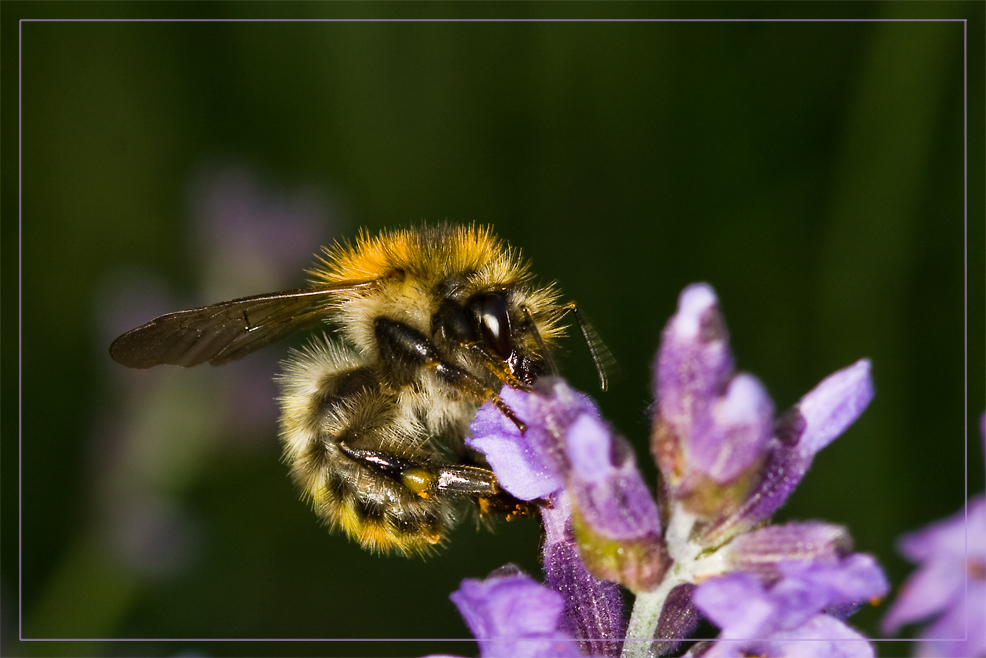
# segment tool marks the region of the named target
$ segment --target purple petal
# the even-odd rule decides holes
[[[740,373],[732,379],[724,395],[713,402],[708,424],[700,423],[701,430],[696,430],[691,440],[686,443],[688,466],[702,472],[720,484],[729,482],[745,471],[761,457],[766,443],[771,438],[774,410],[773,403],[765,389],[755,377]]]
[[[660,540],[660,521],[657,507],[637,468],[632,449],[626,441],[615,435],[599,417],[598,411],[587,397],[577,393],[561,380],[549,379],[540,381],[529,399],[529,427],[526,435],[537,448],[543,460],[559,468],[579,519],[600,539],[611,542],[643,540],[650,544]]]
[[[575,533],[588,568],[598,577],[619,582],[634,591],[643,591],[657,585],[667,565],[665,547],[662,539],[658,509],[638,470],[632,449],[624,439],[612,435],[607,427],[595,417],[583,413],[569,428],[565,435],[566,452],[571,456],[572,468],[567,477],[566,487],[577,516]]]
[[[769,442],[770,451],[760,473],[759,481],[752,487],[743,503],[727,518],[704,529],[702,541],[709,543],[719,543],[769,518],[784,503],[800,482],[810,466],[816,453],[844,431],[862,413],[873,397],[869,360],[864,359],[851,366],[837,372],[825,379],[779,420],[776,430],[778,436]]]
[[[780,581],[771,588],[769,594],[775,605],[776,612],[769,626],[771,633],[798,628],[827,607],[827,593],[804,580],[793,578],[787,578]]]
[[[702,658],[744,658],[748,656],[758,656],[764,658],[872,658],[875,654],[872,646],[867,639],[842,622],[825,614],[818,614],[796,629],[778,632],[765,639],[742,641],[717,641],[703,654],[688,652],[686,658],[701,655]]]
[[[733,363],[724,322],[718,310],[715,292],[706,284],[695,284],[686,288],[679,297],[678,309],[664,330],[654,369],[654,388],[657,414],[652,449],[665,476],[674,484],[680,474],[674,470],[680,443],[689,440],[696,424],[726,383],[733,369]]]
[[[809,561],[779,562],[777,567],[783,578],[767,590],[752,574],[736,572],[706,581],[694,592],[694,602],[721,630],[721,639],[769,639],[782,632],[796,630],[828,607],[853,603],[883,596],[889,588],[882,572],[871,557],[859,554],[850,556],[835,564]]]
[[[573,389],[562,379],[551,377],[545,377],[538,380],[531,394],[527,396],[529,421],[528,430],[524,437],[539,451],[541,459],[564,478],[569,478],[572,467],[569,457],[566,436],[571,426],[583,415],[599,419],[600,415],[593,401],[587,396]]]
[[[470,428],[474,436],[466,443],[485,454],[502,486],[513,495],[526,499],[546,496],[564,486],[580,520],[576,532],[586,566],[596,577],[617,581],[639,591],[656,585],[666,566],[666,554],[661,536],[658,509],[638,471],[632,450],[624,439],[614,435],[601,419],[592,401],[557,378],[541,378],[530,394],[506,388],[500,395],[528,426],[523,435],[491,405],[483,405]]]
[[[811,454],[815,454],[844,432],[861,414],[873,398],[874,394],[870,372],[871,366],[869,359],[862,359],[856,363],[829,376],[803,397],[796,407],[805,422],[804,431],[798,444],[801,449]]]
[[[964,562],[966,557],[966,533],[968,532],[969,553],[986,557],[986,498],[981,494],[968,499],[968,523],[963,510],[941,520],[934,522],[919,530],[904,535],[897,546],[901,554],[913,562],[923,562],[930,559],[950,559]]]
[[[752,639],[758,637],[776,613],[775,602],[769,597],[762,584],[752,575],[737,572],[709,580],[699,586],[692,595],[693,602],[702,613],[722,630],[721,639]]]
[[[611,444],[609,431],[600,419],[589,414],[582,414],[570,426],[566,434],[565,448],[573,470],[573,475],[588,483],[596,483],[606,478],[611,467],[610,462]]]
[[[589,655],[612,657],[618,656],[622,646],[621,638],[625,635],[626,623],[623,613],[623,605],[618,585],[613,582],[599,580],[589,573],[579,554],[572,528],[571,506],[564,494],[553,497],[553,507],[541,510],[546,536],[543,552],[543,563],[548,586],[562,594],[565,600],[564,624],[559,628],[566,630],[579,639],[583,652]]]
[[[853,555],[837,563],[802,561],[777,562],[777,571],[784,577],[766,591],[754,585],[748,574],[738,572],[711,580],[700,586],[721,596],[723,591],[740,603],[744,600],[760,601],[760,606],[770,605],[769,622],[765,622],[755,628],[751,620],[760,622],[763,613],[747,611],[741,607],[731,611],[719,600],[708,601],[709,593],[702,593],[695,603],[717,624],[724,623],[722,638],[746,638],[767,637],[774,633],[799,627],[821,611],[833,607],[857,606],[863,602],[883,596],[888,591],[888,585],[882,572],[870,556]],[[739,575],[748,579],[740,581]]]
[[[769,595],[775,603],[777,612],[771,623],[771,629],[775,632],[797,628],[818,613],[833,607],[845,616],[852,614],[862,603],[882,597],[890,588],[883,573],[872,557],[856,553],[837,563],[802,560],[798,561],[783,561],[778,564],[778,570],[784,577],[769,590]]]
[[[750,655],[761,655],[770,658],[872,658],[875,654],[871,643],[863,636],[839,620],[824,614],[818,614],[796,629],[778,632],[765,641],[752,643],[746,647]]]
[[[480,408],[470,426],[470,431],[473,437],[482,438],[499,438],[505,440],[514,440],[522,437],[520,429],[506,416],[490,402],[486,402]],[[500,390],[500,396],[504,403],[522,420],[531,416],[528,403],[528,393],[505,386]]]
[[[648,536],[659,536],[661,529],[658,509],[637,468],[632,449],[621,437],[606,437],[606,443],[612,442],[612,449],[606,456],[604,475],[594,480],[583,479],[577,470],[573,470],[568,485],[575,506],[582,519],[591,526],[594,531],[604,537],[615,540],[636,539]]]
[[[671,654],[679,647],[683,640],[687,638],[694,632],[702,618],[701,614],[691,599],[697,586],[688,582],[675,587],[668,595],[662,608],[655,636],[655,641],[651,648],[650,655],[661,656]]]
[[[496,475],[498,484],[515,498],[527,501],[545,498],[562,487],[563,483],[561,479],[541,462],[537,453],[522,441],[508,441],[492,438],[467,440],[467,445],[483,454]]]
[[[659,412],[664,419],[673,425],[686,425],[696,416],[693,412],[696,406],[707,402],[718,392],[732,371],[733,364],[728,345],[728,334],[718,308],[718,299],[709,284],[692,284],[681,293],[677,311],[664,330],[655,371],[655,389]]]
[[[732,569],[755,573],[763,582],[770,583],[782,578],[782,574],[778,566],[782,561],[809,560],[819,563],[836,564],[851,552],[852,541],[845,527],[819,522],[794,523],[774,525],[740,535],[723,548],[727,563]]]
[[[487,402],[479,410],[470,427],[472,436],[466,438],[466,445],[484,455],[497,477],[497,481],[508,493],[521,500],[532,500],[546,497],[563,486],[563,481],[558,473],[545,464],[540,452],[531,446],[530,442],[510,420],[491,403]],[[527,394],[504,386],[500,396],[521,419],[531,418],[527,402]]]
[[[567,488],[580,522],[577,533],[580,544],[590,553],[585,557],[596,576],[623,583],[636,592],[656,585],[665,567],[664,553],[658,509],[638,470],[632,449],[624,439],[612,435],[610,430],[595,414],[583,413],[574,420],[564,435],[565,447],[571,466],[567,479]]]
[[[554,656],[575,658],[581,656],[577,643],[557,629],[565,605],[562,596],[525,575],[516,573],[495,574],[483,581],[468,579],[463,581],[459,589],[450,596],[479,643],[482,657],[515,656],[519,658],[538,658]]]
[[[816,592],[823,594],[825,602],[822,607],[837,606],[852,603],[858,603],[881,598],[889,592],[889,585],[882,570],[871,556],[863,554],[854,554],[835,564],[823,562],[802,561],[782,562],[777,566],[786,579],[796,579],[807,584]]]
[[[769,454],[760,472],[759,480],[735,512],[726,518],[705,528],[699,540],[705,545],[717,545],[738,534],[754,527],[771,516],[776,510],[780,508],[802,479],[811,463],[812,455],[806,456],[796,449],[785,446],[778,441],[772,441],[773,449]]]

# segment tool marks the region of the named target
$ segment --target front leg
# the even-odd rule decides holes
[[[472,373],[443,359],[438,350],[425,334],[403,323],[379,316],[374,322],[375,337],[381,357],[387,364],[389,373],[398,385],[409,385],[419,380],[422,369],[433,369],[441,379],[465,396],[481,403],[489,400],[522,432],[526,431],[526,425],[500,397],[497,392]]]

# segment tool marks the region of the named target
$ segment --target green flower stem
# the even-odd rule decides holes
[[[655,591],[639,593],[635,600],[627,632],[622,654],[622,658],[647,658],[650,654],[650,649],[656,634],[660,617],[665,601],[672,590],[680,584],[687,582],[674,573],[669,572]]]
[[[695,582],[691,571],[699,552],[698,548],[687,541],[697,518],[683,509],[680,504],[674,503],[665,537],[673,564],[655,590],[648,592],[642,592],[637,595],[629,623],[621,658],[644,658],[650,656],[650,648],[656,635],[663,606],[670,592],[678,585]]]

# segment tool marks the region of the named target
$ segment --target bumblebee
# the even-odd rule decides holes
[[[524,514],[534,507],[503,492],[484,460],[463,445],[469,424],[481,402],[490,401],[523,432],[525,425],[497,394],[503,384],[527,390],[540,375],[554,370],[550,351],[564,331],[563,318],[570,312],[579,324],[606,389],[603,349],[573,303],[561,303],[556,286],[535,284],[528,261],[485,227],[440,225],[382,232],[374,237],[362,231],[356,241],[328,247],[310,272],[311,287],[243,298],[162,316],[117,338],[110,347],[111,358],[127,367],[222,365],[300,329],[327,321],[335,334],[315,336],[305,348],[291,351],[278,378],[281,394],[280,437],[292,477],[321,518],[333,529],[342,529],[367,550],[421,555],[442,543],[456,519],[457,501],[472,500],[483,513]]]

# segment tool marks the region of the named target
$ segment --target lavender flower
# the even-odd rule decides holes
[[[224,440],[242,450],[248,440],[264,440],[257,428],[272,424],[277,416],[276,391],[271,375],[277,368],[274,354],[261,354],[223,369],[184,375],[179,385],[165,372],[150,373],[112,366],[108,376],[125,404],[118,404],[99,421],[97,442],[118,443],[116,449],[100,451],[113,457],[102,464],[100,499],[101,525],[122,562],[140,573],[166,573],[188,562],[191,547],[195,546],[194,526],[173,498],[175,483],[165,492],[162,482],[186,482],[207,453],[210,442]],[[329,200],[312,190],[298,190],[287,194],[277,192],[244,166],[205,167],[189,182],[189,210],[193,240],[187,249],[200,253],[204,272],[198,301],[216,301],[248,292],[253,284],[268,290],[285,289],[311,259],[311,244],[323,240],[329,224]],[[105,289],[98,317],[105,318],[100,350],[125,330],[182,305],[152,276],[129,272]],[[173,415],[187,424],[172,436],[161,436],[162,428],[175,425],[154,421],[162,415]],[[210,396],[193,389],[209,380]]]
[[[234,163],[215,162],[201,166],[190,182],[188,189],[188,203],[191,217],[192,243],[199,253],[204,274],[206,297],[213,300],[226,299],[260,290],[277,290],[293,280],[311,262],[313,246],[325,242],[326,230],[341,219],[330,198],[314,187],[299,187],[289,190],[280,190],[247,167]]]
[[[911,561],[919,564],[919,568],[904,584],[898,597],[883,620],[882,629],[892,635],[903,625],[931,619],[931,623],[921,629],[920,636],[923,640],[917,647],[917,655],[962,658],[986,656],[986,496],[980,494],[968,500],[967,517],[962,511],[903,537],[899,544],[899,551]],[[981,431],[986,442],[986,414],[981,419]]]
[[[651,448],[661,473],[662,514],[642,481],[629,444],[610,429],[590,399],[555,378],[541,379],[530,393],[505,389],[500,395],[528,428],[523,434],[489,403],[480,409],[466,443],[486,456],[504,489],[521,499],[550,498],[552,507],[542,512],[548,537],[543,559],[549,584],[568,598],[561,627],[571,630],[585,651],[614,656],[613,630],[623,628],[622,615],[606,580],[626,586],[637,595],[623,646],[623,657],[654,656],[673,651],[704,616],[723,629],[718,644],[693,647],[694,654],[739,656],[751,651],[773,656],[805,655],[794,643],[810,638],[813,656],[869,656],[873,651],[865,639],[842,622],[863,603],[886,594],[887,582],[871,557],[852,553],[851,539],[843,527],[819,522],[764,525],[800,482],[817,452],[841,434],[861,414],[873,396],[869,361],[863,360],[828,377],[778,419],[766,389],[752,375],[734,372],[727,332],[712,288],[700,283],[682,292],[678,311],[665,328],[655,368],[655,420]]]

